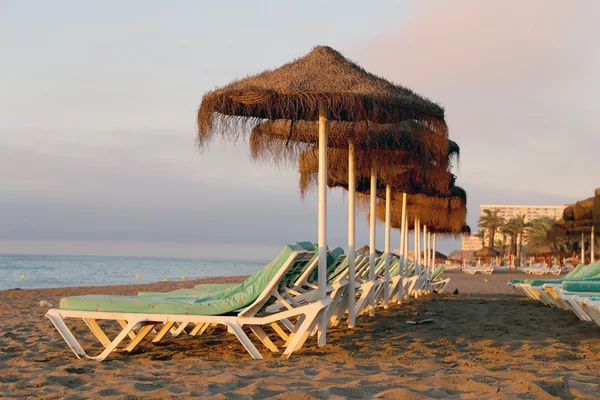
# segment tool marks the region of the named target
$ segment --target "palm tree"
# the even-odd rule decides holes
[[[509,225],[505,222],[502,226],[500,226],[498,230],[499,232],[502,236],[501,247],[502,251],[502,257],[504,257],[506,250],[508,246],[508,239],[512,239],[512,232]],[[510,247],[509,250],[510,252]]]
[[[501,227],[505,222],[504,218],[499,215],[500,210],[496,210],[492,211],[488,209],[483,209],[483,215],[480,216],[478,224],[482,228],[487,229],[489,238],[489,245],[493,250],[495,244],[494,240],[495,238],[495,234],[499,227]]]
[[[476,237],[480,239],[482,243],[482,247],[486,246],[485,245],[485,238],[486,234],[484,229],[481,229],[476,233],[472,236]]]
[[[513,236],[512,245],[513,243],[514,252],[517,256],[518,262],[522,256],[524,233],[525,234],[530,224],[525,222],[525,215],[519,215],[508,220],[507,225]],[[517,252],[517,239],[518,241],[518,247],[519,247]]]

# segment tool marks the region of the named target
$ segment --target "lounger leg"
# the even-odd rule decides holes
[[[287,345],[283,355],[285,358],[289,358],[292,353],[302,347],[305,342],[314,328],[322,312],[324,312],[326,308],[322,308],[318,309],[317,307],[322,307],[322,305],[318,303],[315,303],[315,309],[313,312],[312,307],[307,311],[302,322],[296,331],[293,335],[292,339]]]
[[[287,341],[289,337],[289,335],[275,322],[271,324],[271,326],[276,333],[285,341]]]
[[[176,337],[180,335],[185,329],[188,325],[190,323],[186,322],[182,322],[184,323],[180,323],[180,325],[174,330],[172,330],[172,336]]]
[[[160,330],[152,340],[152,343],[158,343],[171,329],[175,322],[171,321],[172,322],[166,322]]]
[[[279,353],[279,349],[277,347],[271,340],[261,327],[257,326],[253,326],[252,325],[248,326],[251,330],[271,352],[275,353]]]
[[[134,328],[140,321],[136,320],[131,320],[126,326],[117,336],[103,352],[99,355],[95,357],[91,357],[86,355],[87,358],[93,359],[97,361],[103,361],[126,337],[131,334]],[[150,324],[150,330],[154,327]],[[135,340],[137,335],[132,339]]]
[[[135,339],[132,340],[124,350],[126,352],[131,352],[154,328],[155,324],[150,324],[152,325],[147,325],[142,328],[136,335]]]
[[[50,314],[46,314],[46,317],[49,318],[59,333],[61,335],[75,355],[79,358],[87,357],[87,355],[83,349],[79,344],[73,335],[64,322],[61,316],[57,315]]]
[[[125,328],[128,324],[127,321],[123,320],[117,320],[117,321],[122,328],[125,329]],[[129,336],[132,340],[135,339],[135,332],[133,332],[133,329],[129,332]]]
[[[90,318],[83,318],[84,321],[88,327],[96,337],[98,340],[105,348],[110,345],[110,340],[103,331],[94,319]]]
[[[202,335],[208,328],[212,324],[208,323],[199,323],[190,331],[190,335],[193,336]]]
[[[229,332],[234,334],[250,354],[253,359],[263,359],[262,355],[259,352],[253,344],[248,337],[243,331],[242,327],[240,325],[233,323],[229,323],[231,324],[227,324],[228,330]]]

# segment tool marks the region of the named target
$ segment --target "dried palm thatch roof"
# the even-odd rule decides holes
[[[448,257],[444,254],[438,251],[435,251],[436,260],[439,261],[444,261],[448,259]],[[427,253],[425,250],[421,251],[422,256],[425,256]],[[434,253],[430,251],[430,255]]]
[[[388,184],[398,191],[409,193],[424,193],[443,196],[450,194],[450,187],[454,182],[455,176],[442,167],[424,162],[413,154],[409,153],[402,153],[382,150],[379,155],[378,170],[378,188],[384,188]],[[328,149],[329,166],[328,171],[328,186],[333,187],[348,187],[348,149]],[[300,191],[303,196],[311,189],[316,188],[318,184],[318,149],[312,149],[301,154],[298,160],[300,176]],[[357,191],[368,192],[370,188],[370,179],[372,160],[368,154],[356,151],[355,163],[356,169]],[[383,167],[379,169],[379,161]]]
[[[364,245],[364,246],[356,250],[357,253],[368,253],[370,252],[370,248],[368,245]],[[379,256],[380,256],[384,253],[382,251],[375,249],[375,253]]]
[[[489,247],[482,247],[482,248],[474,253],[475,257],[495,257],[501,254],[496,250]]]
[[[593,225],[596,229],[600,229],[600,189],[595,189],[595,196],[579,201],[564,209],[563,218],[556,222],[557,228],[565,230],[569,233],[590,233]]]
[[[470,233],[470,229],[466,223],[466,217],[467,213],[466,202],[456,201],[452,206],[449,198],[440,198],[432,197],[426,202],[423,201],[423,196],[419,196],[418,203],[411,203],[410,199],[414,200],[415,196],[407,196],[407,213],[409,220],[409,226],[414,226],[414,218],[419,218],[422,224],[426,225],[432,232],[453,236],[459,236],[468,232]],[[401,227],[401,222],[402,202],[394,195],[391,204],[391,225],[394,227]],[[385,221],[385,202],[379,202],[376,206],[376,213],[379,220]]]
[[[600,227],[600,188],[596,188],[594,195],[595,194],[593,202],[593,207],[592,212],[593,222],[596,227]]]
[[[552,246],[546,245],[541,245],[543,246],[533,247],[528,247],[526,251],[526,254],[531,255],[539,255],[556,254],[560,253],[560,251],[551,247]]]
[[[317,121],[319,116],[319,102],[325,103],[328,108],[327,118],[331,120],[355,122],[360,121],[370,121],[376,123],[394,123],[406,120],[418,120],[426,122],[438,130],[445,130],[444,109],[440,106],[408,89],[368,72],[329,46],[317,46],[308,54],[278,68],[238,80],[204,95],[198,113],[198,141],[200,146],[206,145],[217,130],[224,136],[239,136],[237,125],[249,123],[253,125],[263,119],[275,120],[279,119]]]
[[[328,147],[335,148],[347,149],[350,142],[355,142],[356,148],[363,152],[370,152],[370,157],[365,153],[365,159],[377,160],[381,150],[394,150],[413,153],[423,159],[440,166],[447,166],[459,158],[460,148],[456,142],[449,141],[446,135],[433,132],[428,126],[416,121],[406,121],[399,124],[374,124],[366,122],[349,123],[332,121],[329,125]],[[271,163],[295,163],[299,155],[303,152],[317,146],[319,138],[318,125],[313,122],[304,121],[276,120],[269,120],[260,123],[253,128],[250,138],[250,143],[252,158],[258,161],[263,161]]]
[[[407,211],[409,218],[409,224],[411,227],[414,223],[414,218],[419,218],[421,224],[426,225],[431,232],[438,232],[457,236],[463,234],[465,228],[467,211],[465,207],[455,210],[441,210],[430,207],[422,206],[407,206]],[[392,208],[392,226],[400,227],[401,221],[401,211],[397,208]],[[380,203],[376,209],[377,216],[381,221],[385,221],[385,205]]]

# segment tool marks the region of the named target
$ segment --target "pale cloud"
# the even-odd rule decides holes
[[[93,254],[270,258],[283,244],[301,240],[316,240],[316,201],[314,192],[301,202],[296,169],[252,164],[246,142],[231,144],[217,141],[201,154],[195,147],[195,112],[204,91],[266,68],[272,68],[306,52],[315,44],[331,44],[365,67],[439,101],[446,107],[451,135],[463,147],[458,181],[469,193],[469,222],[474,225],[480,203],[563,203],[590,196],[597,183],[593,171],[599,140],[595,98],[600,89],[597,73],[600,68],[599,2],[592,1],[416,1],[406,9],[393,2],[370,8],[361,3],[329,5],[328,15],[348,14],[343,25],[322,21],[304,19],[272,18],[280,27],[263,26],[247,31],[247,40],[262,44],[250,47],[238,39],[249,27],[231,30],[215,20],[199,25],[194,13],[148,6],[141,17],[136,5],[115,16],[109,5],[100,7],[97,24],[85,5],[58,10],[54,5],[44,11],[53,17],[36,20],[26,11],[0,25],[0,42],[6,50],[0,92],[10,94],[0,98],[0,253]],[[333,190],[329,194],[328,244],[335,246],[346,244],[346,203],[343,191]],[[363,214],[357,220],[357,243],[366,244],[369,228]],[[274,2],[259,11],[289,14],[289,6]],[[254,5],[232,17],[245,22]],[[445,240],[439,244],[447,251],[459,243]],[[157,29],[157,21],[184,21]],[[378,225],[378,248],[383,245],[382,225]],[[293,12],[311,14],[304,5]],[[392,246],[399,241],[397,230],[392,235]],[[344,23],[361,20],[360,28]],[[276,30],[286,31],[285,37],[272,34]],[[221,40],[207,40],[213,34]]]
[[[458,174],[459,180],[467,189],[476,184],[494,185],[513,193],[517,191],[538,191],[540,195],[536,202],[545,202],[545,194],[588,197],[597,183],[594,174],[583,172],[593,167],[600,138],[595,108],[595,99],[600,88],[597,72],[600,68],[600,3],[593,1],[566,2],[541,0],[477,1],[416,1],[396,29],[366,38],[357,48],[355,56],[366,68],[425,94],[446,107],[451,136],[461,144],[463,156]],[[478,212],[478,204],[471,203],[471,214]],[[486,202],[495,202],[491,196]]]

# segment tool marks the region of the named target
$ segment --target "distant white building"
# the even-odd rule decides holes
[[[482,248],[482,242],[480,238],[475,236],[462,236],[462,250],[465,251],[476,251]],[[476,231],[475,234],[477,233]]]
[[[543,206],[521,205],[508,205],[484,204],[480,206],[480,216],[484,216],[484,210],[488,209],[491,211],[499,210],[499,215],[506,220],[513,218],[520,215],[524,215],[526,223],[541,217],[549,217],[557,220],[562,218],[564,210],[568,205],[566,204],[559,206]],[[477,251],[483,247],[481,239],[474,236],[462,236],[462,251]]]
[[[526,223],[541,217],[549,217],[557,220],[562,218],[564,210],[568,205],[554,206],[542,206],[520,205],[491,205],[485,204],[480,206],[480,215],[484,215],[484,210],[488,209],[491,211],[499,210],[499,215],[507,220],[520,215],[524,215]]]

